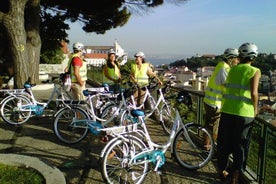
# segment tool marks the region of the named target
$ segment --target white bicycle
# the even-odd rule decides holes
[[[85,138],[92,123],[98,123],[103,127],[107,127],[114,126],[115,121],[116,117],[120,119],[116,121],[121,124],[117,124],[122,126],[122,123],[126,123],[126,116],[121,115],[130,109],[127,103],[126,99],[129,95],[129,91],[122,89],[117,97],[118,102],[119,100],[119,105],[113,106],[113,104],[109,104],[114,108],[109,108],[113,111],[103,111],[101,117],[98,117],[95,113],[95,111],[93,103],[93,99],[97,98],[97,95],[109,95],[108,93],[99,91],[93,91],[85,90],[84,92],[87,97],[88,95],[87,101],[88,105],[83,106],[75,105],[70,105],[63,108],[58,111],[55,116],[54,125],[54,132],[58,139],[63,142],[67,144],[73,144],[77,143],[81,141]]]
[[[100,156],[101,173],[105,182],[114,184],[121,183],[133,183],[138,184],[142,183],[146,175],[149,171],[149,165],[150,163],[154,164],[154,171],[158,171],[161,166],[165,164],[165,153],[170,147],[171,153],[177,162],[182,166],[188,169],[197,169],[203,167],[210,161],[214,151],[214,143],[211,134],[203,127],[197,124],[191,123],[184,125],[177,110],[176,109],[175,120],[170,135],[166,143],[162,145],[153,142],[150,136],[144,120],[144,113],[139,110],[132,110],[132,116],[138,118],[138,128],[131,128],[129,132],[127,133],[116,134],[114,138],[109,141],[103,149]],[[211,141],[210,147],[206,147],[204,143],[207,136]]]
[[[48,101],[46,103],[44,102],[39,102],[36,100],[34,95],[32,91],[32,87],[36,85],[35,84],[31,84],[27,82],[24,85],[24,92],[11,94],[1,101],[1,109],[0,111],[2,119],[7,123],[11,125],[20,125],[28,121],[31,116],[40,116],[44,113],[44,109],[47,108],[50,103],[54,98],[55,97],[57,98],[56,102],[56,106],[59,107],[62,103],[64,106],[64,101],[71,98],[70,94],[67,92],[63,90],[62,84],[58,82],[54,83],[54,87]]]

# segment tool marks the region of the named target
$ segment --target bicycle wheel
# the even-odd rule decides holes
[[[111,103],[103,109],[101,115],[101,119],[103,119],[107,121],[103,121],[102,124],[105,127],[111,127],[120,125],[120,117],[119,119],[120,109],[117,113],[118,107],[120,105],[113,103],[115,104]]]
[[[142,151],[145,147],[143,143],[136,138],[132,138],[133,137],[126,137],[125,139],[119,138],[114,138],[117,140],[113,140],[111,144],[107,144],[107,149],[100,161],[101,173],[103,178],[106,183],[119,184],[123,183],[134,184],[138,184],[142,183],[146,176],[148,169],[148,161],[141,164],[129,164],[131,156],[135,155]]]
[[[170,106],[170,105],[165,103],[165,104],[162,105],[160,113],[160,120],[162,127],[166,134],[167,133],[169,135],[171,133],[172,127],[174,123],[175,117],[175,109]],[[179,126],[179,124],[177,128],[178,130]]]
[[[20,125],[28,121],[31,116],[31,109],[21,110],[22,106],[26,106],[31,104],[30,100],[26,97],[21,95],[16,95],[14,96],[7,97],[6,100],[2,102],[1,111],[1,115],[3,120],[7,123],[14,126],[16,125]]]
[[[190,169],[194,170],[200,168],[204,166],[211,160],[214,150],[214,143],[211,134],[204,128],[197,124],[187,124],[185,129],[181,128],[177,133],[173,142],[173,153],[174,157],[180,165],[188,169]],[[206,139],[207,137],[210,141],[210,146],[206,147],[205,145]]]
[[[69,107],[65,108],[64,108],[58,112],[55,118],[54,123],[54,132],[58,139],[63,142],[69,144],[74,144],[79,142],[83,140],[86,136],[88,132],[88,123],[89,117],[86,112],[82,109],[78,107],[74,107],[68,108]],[[79,121],[79,122],[76,120],[85,120],[83,121]]]

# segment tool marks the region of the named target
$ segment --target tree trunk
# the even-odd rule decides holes
[[[1,15],[3,22],[2,22],[6,30],[11,50],[11,56],[13,61],[15,76],[15,88],[22,88],[25,82],[30,78],[32,82],[38,82],[39,62],[40,50],[41,46],[41,42],[39,34],[39,17],[40,5],[39,7],[40,0],[10,0],[10,9],[8,14],[3,15],[2,13]],[[27,15],[29,17],[32,17],[28,19],[25,19]],[[30,20],[27,22],[23,21],[25,20]]]
[[[39,79],[39,63],[40,59],[41,41],[39,32],[40,20],[40,0],[29,0],[28,6],[26,7],[25,12],[25,20],[31,20],[27,22],[25,22],[25,27],[27,35],[27,45],[28,57],[30,65],[29,67],[30,73],[29,77],[30,77],[32,83],[37,83]]]
[[[9,13],[4,16],[3,23],[7,33],[7,39],[9,40],[11,55],[13,61],[15,76],[15,87],[17,87],[22,88],[24,83],[28,76],[29,72],[28,67],[29,63],[27,61],[26,39],[26,35],[24,23],[24,11],[26,2],[22,1],[17,1],[11,0],[10,3],[10,9]]]

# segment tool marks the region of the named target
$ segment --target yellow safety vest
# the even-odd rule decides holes
[[[120,71],[116,64],[115,64],[114,68],[109,68],[106,64],[105,66],[107,69],[108,73],[110,77],[116,80],[119,79],[120,73]],[[103,83],[106,84],[114,84],[114,81],[113,81],[109,79],[104,75],[104,70],[103,73]]]
[[[149,63],[142,63],[142,65],[139,71],[137,64],[132,64],[131,67],[131,71],[133,72],[134,76],[137,81],[138,85],[143,86],[143,85],[147,85],[149,82],[148,80],[149,78],[147,74],[148,69],[149,65]]]
[[[254,108],[253,103],[251,97],[251,93],[250,89],[251,81],[252,78],[259,69],[250,65],[251,64],[239,64],[239,65],[232,67],[229,72],[225,85],[225,90],[223,96],[222,104],[222,108],[221,111],[225,113],[246,117],[254,118]]]
[[[208,83],[208,85],[206,89],[205,88],[205,93],[204,102],[209,105],[211,106],[215,106],[220,109],[221,108],[222,96],[223,85],[217,85],[215,81],[216,78],[219,71],[223,68],[225,68],[227,72],[229,71],[230,67],[226,62],[222,61],[220,62],[219,62],[215,68],[214,72],[212,74]]]
[[[84,62],[81,58],[82,64],[83,65],[79,68],[81,69],[79,70],[82,81],[86,81],[87,79],[87,66],[86,62]],[[70,65],[71,63],[71,81],[73,82],[77,82],[77,80],[74,74],[74,67],[72,65],[72,60],[74,57],[80,57],[76,54],[72,54],[74,55],[72,56],[70,62],[71,60]]]

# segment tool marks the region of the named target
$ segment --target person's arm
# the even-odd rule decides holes
[[[130,77],[132,81],[136,84],[137,84],[137,79],[136,81],[135,76],[131,71]]]
[[[76,78],[76,79],[80,86],[83,86],[84,85],[84,81],[82,81],[80,73],[80,70],[82,62],[79,57],[74,57],[72,61],[72,66],[70,67],[74,67],[74,74]]]
[[[218,73],[216,77],[215,76],[215,81],[217,85],[223,85],[225,83],[228,73],[228,71],[224,68],[222,68]]]
[[[162,85],[163,83],[162,82],[156,74],[155,71],[154,73],[150,67],[148,67],[147,74],[148,76],[153,77],[157,79],[159,84]]]
[[[81,85],[79,86],[83,86],[84,85],[84,81],[82,81],[80,74],[80,67],[78,66],[74,66],[74,74],[77,80],[77,82]]]
[[[258,92],[259,80],[261,75],[260,70],[257,70],[255,74],[251,80],[251,97],[254,108],[255,116],[258,114]]]

